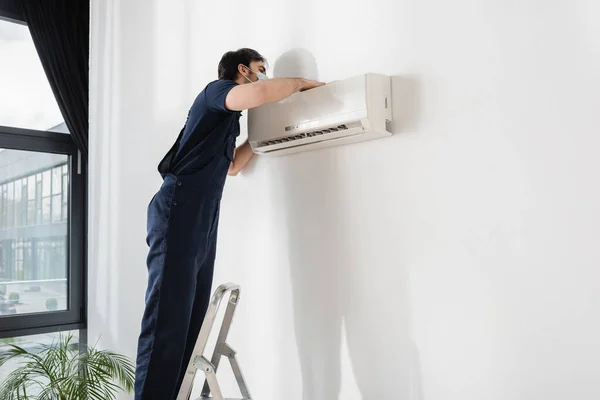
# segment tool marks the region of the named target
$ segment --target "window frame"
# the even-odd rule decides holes
[[[69,208],[67,250],[68,254],[67,273],[67,309],[48,312],[8,315],[0,316],[0,338],[5,338],[69,330],[86,329],[87,319],[86,307],[87,303],[86,270],[86,245],[87,171],[87,166],[70,135],[62,133],[0,126],[0,148],[67,155],[70,187],[69,196]]]

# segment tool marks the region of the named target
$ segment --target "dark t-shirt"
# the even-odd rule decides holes
[[[160,163],[158,169],[163,176],[169,173],[177,175],[184,175],[198,171],[210,162],[217,153],[223,151],[229,140],[234,139],[239,135],[239,120],[241,113],[237,111],[230,111],[225,106],[225,99],[230,90],[238,84],[230,80],[219,80],[209,83],[205,88],[196,98],[189,111],[187,121],[176,142]]]

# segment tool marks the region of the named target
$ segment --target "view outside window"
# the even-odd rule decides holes
[[[67,306],[67,252],[69,196],[69,176],[67,164],[67,156],[50,154],[11,150],[0,151],[0,247],[0,314],[5,315],[65,310]]]

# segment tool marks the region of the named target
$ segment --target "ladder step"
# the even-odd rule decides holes
[[[226,398],[223,400],[249,400],[251,399],[245,398]],[[200,397],[195,400],[213,400],[213,397]]]

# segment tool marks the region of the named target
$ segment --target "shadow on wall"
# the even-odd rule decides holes
[[[344,181],[345,177],[338,151],[333,148],[286,156],[278,160],[276,169],[280,179],[288,237],[288,247],[296,340],[301,366],[304,400],[334,400],[339,398],[341,386],[341,355],[342,331],[346,335],[353,372],[363,399],[421,399],[418,355],[410,336],[407,274],[400,264],[398,245],[389,234],[378,237],[379,229],[390,221],[373,221],[355,216],[358,201],[345,197]],[[285,54],[276,61],[273,73],[275,77],[293,76],[318,79],[317,63],[311,53],[303,49],[296,49]],[[410,79],[402,82],[398,97],[410,90]],[[396,124],[391,127],[398,132],[400,125]],[[368,215],[367,209],[360,212]]]
[[[392,76],[391,80],[392,88],[393,116],[393,121],[388,124],[388,129],[395,134],[406,134],[410,132],[416,132],[418,128],[418,122],[420,118],[420,99],[419,95],[421,91],[421,85],[419,77],[415,76],[407,75],[405,76]]]

